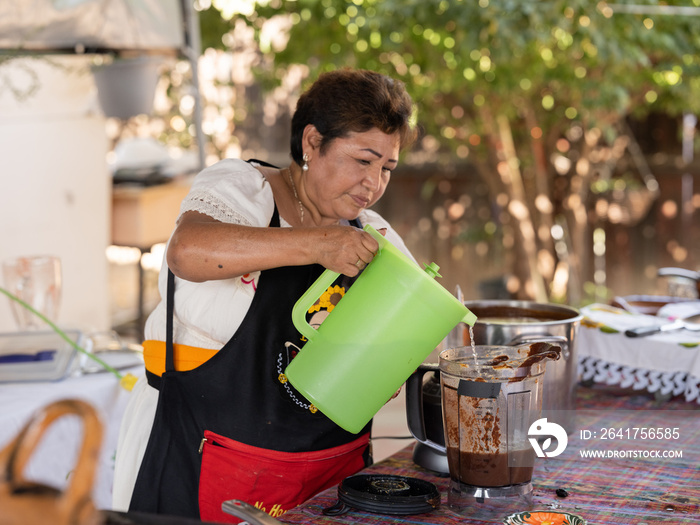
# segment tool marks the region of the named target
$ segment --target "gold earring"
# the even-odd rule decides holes
[[[302,158],[303,158],[304,163],[302,166],[302,170],[306,173],[309,169],[308,163],[309,157],[307,153],[304,153]]]

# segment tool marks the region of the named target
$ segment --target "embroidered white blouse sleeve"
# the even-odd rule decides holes
[[[232,279],[197,283],[176,279],[174,334],[175,342],[192,346],[213,349],[220,349],[233,335],[247,312],[253,297],[260,272],[256,272]],[[269,185],[260,172],[248,163],[240,160],[227,159],[208,167],[196,176],[190,191],[181,204],[180,215],[190,210],[205,214],[219,221],[254,226],[268,226],[274,210],[274,198]],[[146,339],[165,340],[166,303],[162,300],[148,319],[145,329]],[[162,298],[166,298],[167,282],[167,267],[165,259],[159,277],[159,291]]]
[[[256,272],[232,279],[197,283],[176,279],[174,334],[175,342],[192,346],[213,349],[219,349],[232,337],[247,312],[252,300],[260,272]],[[269,185],[260,172],[248,163],[240,160],[227,159],[208,167],[195,177],[191,190],[181,204],[180,215],[190,210],[205,214],[219,221],[254,226],[268,226],[274,210],[274,198]],[[386,237],[412,260],[415,260],[401,238],[381,216],[372,210],[365,210],[359,217],[362,224],[372,224],[376,229],[387,228]],[[165,341],[166,310],[165,301],[161,301],[148,319],[145,329],[146,339]],[[164,259],[159,278],[159,291],[162,298],[166,298],[167,280],[167,266]],[[280,219],[282,228],[289,226],[284,220]]]

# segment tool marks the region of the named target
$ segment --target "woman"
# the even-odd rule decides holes
[[[122,423],[115,467],[114,508],[196,517],[206,521],[227,521],[220,504],[227,499],[241,499],[276,516],[369,464],[369,425],[357,435],[348,433],[320,413],[289,385],[281,374],[303,341],[291,321],[291,306],[326,267],[347,277],[330,288],[309,313],[316,323],[337,301],[378,249],[376,241],[360,227],[366,223],[385,230],[388,239],[407,253],[401,239],[378,214],[368,210],[383,195],[402,149],[414,140],[415,132],[409,124],[413,103],[401,83],[371,71],[342,70],[322,75],[299,99],[292,121],[291,148],[292,164],[282,169],[256,161],[224,160],[200,172],[182,204],[176,228],[169,241],[158,285],[163,299],[147,321],[144,348],[147,381],[137,383]]]

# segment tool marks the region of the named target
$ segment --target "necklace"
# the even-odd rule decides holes
[[[291,171],[287,168],[286,170],[288,175],[289,180],[294,194],[294,196],[297,201],[299,206],[300,217],[300,221],[303,225],[304,215],[304,210],[302,202],[299,198],[296,186],[292,177]]]

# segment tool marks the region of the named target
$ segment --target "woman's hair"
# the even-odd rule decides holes
[[[412,100],[406,91],[403,83],[381,74],[366,70],[355,70],[346,68],[322,74],[299,98],[291,125],[291,157],[299,165],[303,163],[302,138],[305,127],[311,123],[322,134],[321,153],[336,138],[345,137],[351,132],[363,132],[376,128],[387,134],[398,133],[400,140],[400,149],[407,147],[415,140],[416,131],[410,124],[412,112]]]

